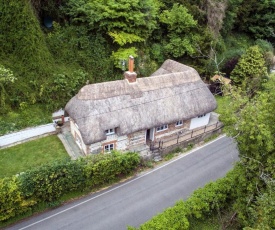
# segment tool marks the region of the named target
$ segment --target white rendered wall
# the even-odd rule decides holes
[[[193,129],[207,125],[209,123],[210,113],[208,113],[204,116],[199,118],[200,117],[193,118],[191,119],[190,128],[191,129]]]
[[[77,134],[80,138],[80,144],[77,143],[78,145],[85,154],[87,155],[87,150],[86,146],[83,141],[82,138],[81,134],[77,126],[78,125],[75,125],[74,121],[71,119],[70,121],[71,133],[73,136],[76,142],[76,139],[75,134]]]

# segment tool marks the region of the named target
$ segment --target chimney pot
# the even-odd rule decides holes
[[[136,81],[137,75],[134,71],[134,57],[131,55],[130,54],[128,63],[129,69],[129,70],[124,73],[125,80],[126,79],[127,79],[129,83],[137,82]]]
[[[129,65],[128,63],[129,67],[129,72],[134,72],[134,58],[131,54],[129,57]]]

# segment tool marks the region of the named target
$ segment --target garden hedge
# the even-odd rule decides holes
[[[113,152],[109,154],[101,154],[79,159],[75,161],[70,160],[57,162],[39,167],[9,178],[8,177],[0,180],[0,221],[4,221],[19,214],[32,210],[35,204],[38,204],[44,202],[55,202],[63,195],[71,191],[81,191],[91,189],[97,186],[111,182],[134,171],[140,162],[140,156],[136,153],[125,153]]]

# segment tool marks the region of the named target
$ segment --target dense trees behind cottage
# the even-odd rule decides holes
[[[265,65],[271,64],[272,46],[275,42],[274,31],[274,13],[275,5],[274,1],[221,0],[199,0],[195,1],[187,0],[124,0],[114,1],[92,0],[15,0],[5,1],[1,0],[0,5],[0,89],[1,95],[0,106],[2,115],[20,109],[24,111],[33,104],[37,105],[44,104],[49,111],[62,107],[84,84],[98,82],[121,79],[123,70],[127,68],[124,64],[130,54],[136,57],[136,71],[140,77],[150,75],[165,59],[170,58],[192,66],[198,70],[201,75],[207,79],[218,71],[224,73],[229,76],[241,56],[249,46],[258,44],[265,59]],[[46,28],[53,20],[52,27]]]
[[[267,77],[274,54],[275,37],[274,33],[275,23],[274,19],[275,5],[274,0],[122,0],[0,0],[0,133],[35,123],[44,122],[45,113],[61,107],[85,84],[113,80],[122,79],[123,71],[127,68],[124,64],[130,54],[134,56],[136,61],[136,71],[140,77],[150,75],[165,59],[170,58],[194,67],[206,81],[216,73],[229,77],[238,88],[231,91],[232,102],[220,117],[231,134],[237,140],[241,161],[233,170],[234,178],[225,177],[234,185],[227,188],[218,184],[208,195],[215,194],[212,201],[207,203],[219,211],[222,207],[219,199],[224,196],[224,201],[228,209],[233,210],[232,220],[236,217],[241,226],[248,226],[257,229],[268,229],[275,228],[274,177],[275,153],[274,124],[274,115],[275,80]],[[207,192],[203,191],[202,196],[208,199]],[[43,111],[36,121],[38,111]],[[220,192],[223,196],[216,196]],[[207,207],[202,205],[193,207]]]

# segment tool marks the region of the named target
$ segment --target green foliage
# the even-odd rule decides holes
[[[189,223],[187,218],[184,214],[184,209],[183,202],[180,202],[171,208],[167,208],[164,212],[154,217],[149,221],[144,224],[143,224],[137,229],[144,230],[163,230],[167,229],[180,230],[185,230],[189,229]],[[127,228],[130,229],[132,228]]]
[[[237,20],[239,9],[241,7],[242,3],[245,0],[228,0],[227,3],[228,5],[225,13],[225,17],[223,22],[222,33],[224,36],[228,36],[229,32],[230,33],[234,26],[236,20]]]
[[[42,94],[51,95],[51,100],[55,103],[55,107],[53,108],[58,108],[63,107],[65,103],[77,93],[80,88],[84,86],[88,79],[88,73],[80,69],[79,69],[67,74],[60,73],[58,74],[54,74],[53,78],[54,80],[46,85],[41,87],[41,91],[42,90],[46,92],[41,92]]]
[[[237,198],[234,203],[234,208],[237,212],[240,223],[244,226],[251,226],[262,218],[268,218],[269,214],[273,210],[263,210],[262,206],[258,211],[256,207],[258,205],[257,200],[261,199],[261,195],[268,192],[266,179],[275,177],[274,172],[275,159],[274,157],[275,147],[274,131],[273,129],[275,122],[273,114],[275,103],[274,104],[275,90],[275,82],[273,78],[271,78],[264,86],[266,91],[258,92],[254,98],[248,98],[240,89],[237,91],[232,90],[232,104],[228,110],[232,110],[226,116],[222,115],[221,119],[226,125],[230,135],[234,136],[237,142],[240,155],[240,162],[235,169],[235,170],[238,175],[235,188],[235,193]],[[259,217],[261,212],[262,217]]]
[[[80,22],[89,25],[90,30],[98,31],[102,31],[104,33],[110,32],[114,32],[118,33],[123,32],[129,34],[133,34],[143,39],[148,38],[157,25],[157,21],[156,20],[159,6],[158,1],[152,0],[134,0],[130,2],[126,0],[112,1],[107,1],[103,2],[100,0],[68,0],[66,11],[74,22]]]
[[[16,96],[19,102],[14,105],[18,106],[20,102],[25,101],[29,103],[35,103],[38,97],[38,90],[29,81],[37,81],[39,85],[46,80],[50,75],[50,70],[49,65],[53,64],[53,59],[46,45],[45,38],[38,21],[34,13],[31,5],[29,1],[25,0],[19,1],[12,0],[10,1],[1,1],[0,4],[1,13],[0,18],[0,31],[1,29],[0,41],[1,45],[0,50],[0,56],[1,64],[13,71],[14,76],[18,79],[17,84],[14,84],[12,88],[5,88],[9,93],[9,104],[14,107],[13,101]]]
[[[273,64],[274,50],[274,49],[271,43],[265,40],[259,39],[258,38],[255,42],[256,45],[258,46],[262,53],[265,60],[265,64],[269,70]]]
[[[4,115],[0,117],[0,135],[3,135],[7,133],[20,130],[31,126],[35,126],[45,124],[52,122],[51,115],[51,113],[47,111],[47,110],[46,106],[40,105],[39,104],[33,105],[29,105],[25,103],[23,104],[21,102],[21,109],[8,112]],[[23,110],[22,105],[24,105],[25,105]]]
[[[275,212],[275,187],[274,180],[272,181],[266,181],[267,183],[267,188],[265,192],[259,195],[256,199],[256,201],[249,210],[249,211],[253,217],[251,220],[252,224],[249,226],[253,226],[253,229],[270,229],[270,230],[275,228],[275,218],[274,220]],[[250,228],[244,228],[244,230],[248,230]]]
[[[271,42],[274,42],[274,33],[275,23],[274,18],[275,2],[272,0],[253,0],[249,1],[244,1],[239,5],[236,19],[235,24],[235,28],[239,30],[247,33],[251,35],[256,39],[266,39]]]
[[[265,80],[267,76],[267,68],[265,65],[265,61],[261,52],[260,51],[258,46],[251,46],[246,52],[240,59],[238,63],[232,72],[231,77],[231,78],[236,85],[241,85],[242,89],[247,91],[248,95],[254,95],[255,91],[258,91],[261,87],[262,84]]]
[[[164,51],[161,44],[159,43],[155,43],[151,46],[150,53],[153,59],[157,61],[159,63],[163,63],[165,61],[164,52]]]
[[[124,32],[108,32],[108,33],[113,39],[113,41],[121,46],[122,46],[129,43],[138,42],[144,41],[144,39],[139,36],[133,34],[129,34]]]
[[[187,54],[191,54],[195,53],[195,46],[199,39],[199,35],[194,31],[197,25],[197,21],[193,19],[193,17],[184,6],[178,4],[174,4],[171,10],[164,10],[160,16],[160,22],[164,23],[167,27],[169,40],[165,45],[165,49],[167,53],[175,57],[180,57],[187,53]]]
[[[109,78],[112,78],[114,74],[112,70],[112,63],[110,59],[111,51],[109,46],[106,40],[99,34],[94,35],[90,33],[87,27],[78,25],[68,25],[66,24],[62,26],[58,23],[54,23],[54,30],[47,34],[47,38],[46,40],[49,48],[51,52],[54,56],[58,64],[63,66],[61,68],[57,67],[58,71],[55,71],[55,74],[59,74],[63,72],[70,74],[76,70],[74,69],[83,69],[83,71],[90,73],[88,78],[90,82],[97,82],[109,80]]]
[[[103,185],[111,182],[123,175],[127,175],[133,171],[140,163],[140,156],[136,153],[125,153],[113,152],[110,154],[102,154],[80,159],[73,161],[65,160],[47,164],[24,172],[15,177],[11,178],[0,179],[0,204],[1,216],[0,220],[6,220],[20,213],[23,213],[29,210],[32,205],[46,202],[50,205],[55,205],[61,196],[71,191],[82,191],[82,190],[94,188],[99,185]]]
[[[135,47],[132,47],[128,48],[119,48],[116,52],[112,52],[112,58],[114,61],[116,67],[125,70],[125,66],[123,66],[121,62],[124,60],[126,63],[126,60],[128,60],[130,55],[134,57],[137,57],[137,49]]]
[[[42,166],[36,169],[29,171],[27,171],[20,176],[21,188],[23,193],[25,197],[32,197],[38,201],[54,201],[64,193],[67,191],[71,191],[81,187],[82,184],[82,187],[85,180],[83,173],[83,169],[80,162],[72,161],[66,161],[64,162],[56,162],[49,165]]]
[[[5,113],[7,110],[6,102],[7,92],[7,85],[9,86],[12,82],[13,84],[16,79],[16,77],[14,77],[13,72],[9,69],[6,68],[0,64],[0,113]]]
[[[0,179],[0,221],[4,221],[19,214],[27,211],[30,210],[31,206],[35,204],[35,202],[31,200],[25,200],[23,197],[22,193],[19,188],[19,183],[17,177],[13,176],[15,177],[9,178]]]
[[[221,72],[225,73],[227,77],[230,77],[231,73],[235,67],[239,59],[245,52],[250,46],[253,46],[253,41],[249,37],[244,34],[234,34],[226,36],[223,40],[218,41],[224,44],[225,47],[221,55],[224,59],[223,63],[221,65]]]

